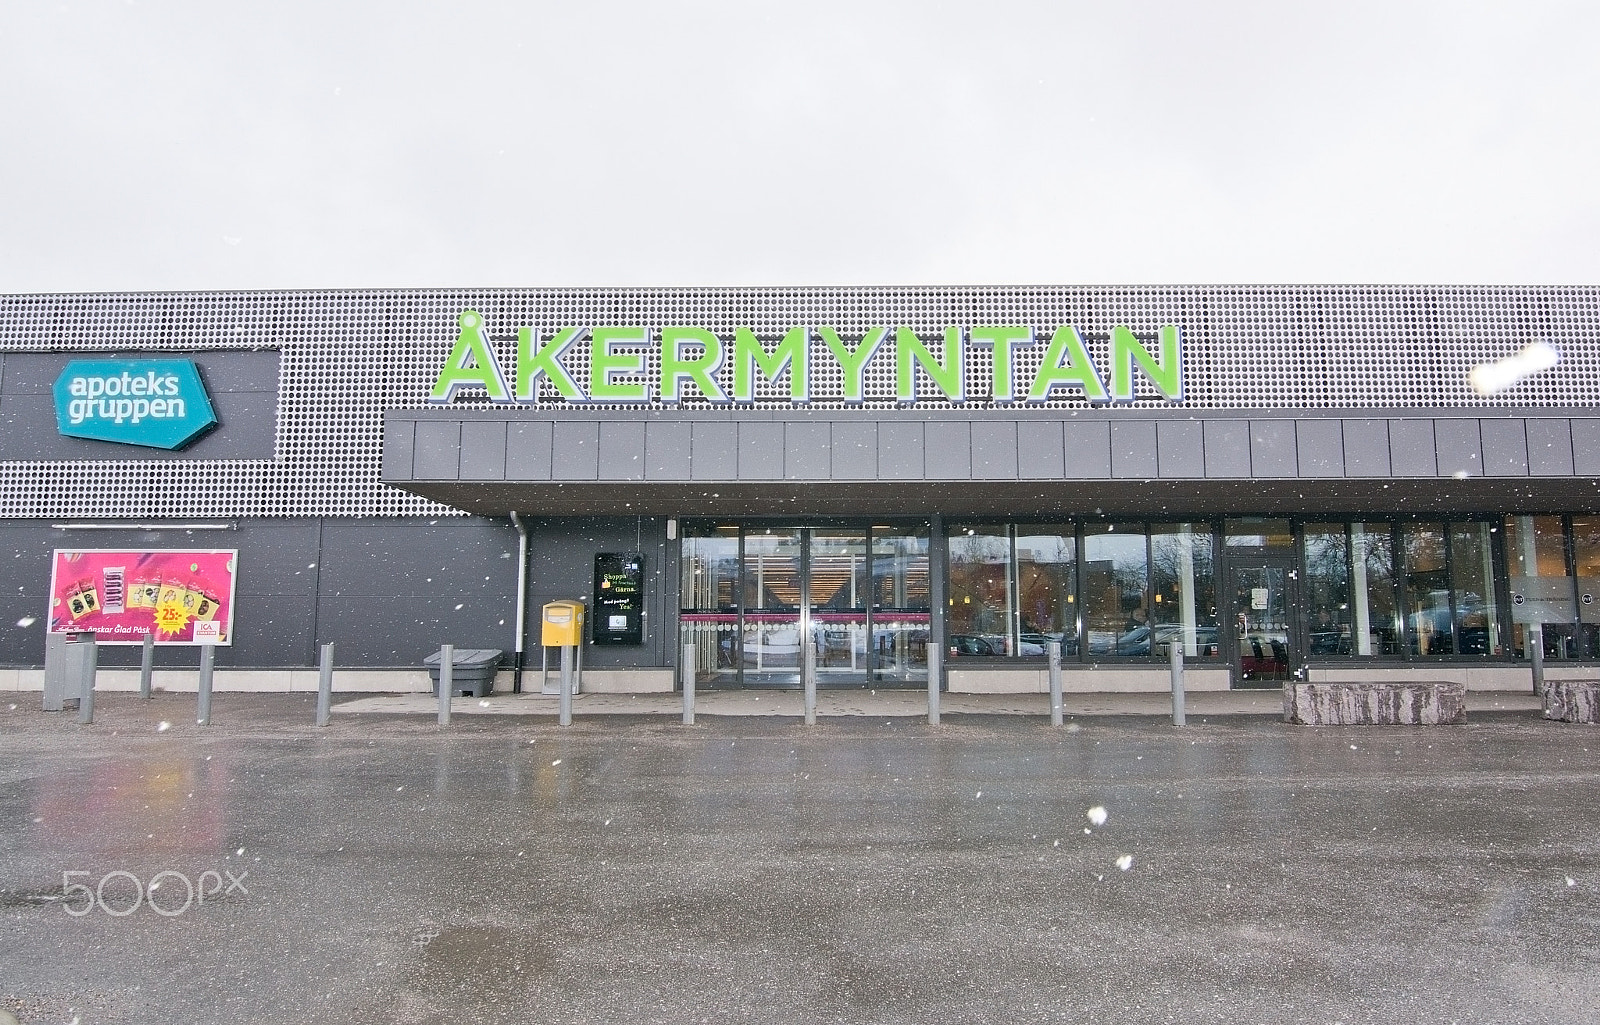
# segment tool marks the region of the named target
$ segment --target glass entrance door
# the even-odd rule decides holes
[[[1240,556],[1229,561],[1227,575],[1233,627],[1230,632],[1229,656],[1233,671],[1232,685],[1237,688],[1261,688],[1280,687],[1292,677],[1296,664],[1290,625],[1290,610],[1295,607],[1291,590],[1295,582],[1292,563],[1286,558]]]
[[[815,652],[818,687],[921,686],[927,682],[926,648],[931,618],[928,533],[926,526],[790,527],[685,524],[682,554],[680,631],[685,642],[694,642],[697,686],[802,687],[804,645],[811,644]]]

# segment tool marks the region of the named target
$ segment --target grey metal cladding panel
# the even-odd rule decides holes
[[[415,421],[391,417],[384,424],[381,472],[383,480],[411,480],[415,435]]]
[[[509,522],[447,518],[436,521],[418,520],[413,523],[324,522],[322,533],[321,596],[340,609],[339,615],[323,615],[323,619],[359,618],[351,608],[338,600],[349,596],[395,598],[452,596],[457,602],[467,596],[493,598],[497,604],[496,617],[503,616],[513,603],[515,589],[517,534]],[[376,605],[408,604],[386,600]]]
[[[7,396],[0,406],[0,459],[35,460],[160,460],[273,459],[276,427],[275,397],[260,393],[221,393],[210,396],[220,425],[181,450],[176,451],[66,437],[59,434],[52,395],[24,394]]]
[[[1066,460],[1061,423],[1054,421],[1036,421],[1031,420],[1017,422],[1017,440],[1020,478],[1032,480],[1061,480],[1065,474]]]
[[[1345,475],[1342,422],[1335,419],[1304,419],[1297,422],[1296,437],[1299,476],[1313,478],[1339,478]]]
[[[785,479],[826,481],[831,476],[831,425],[825,421],[790,421],[785,424],[784,463]]]
[[[1341,421],[1342,426],[1345,475],[1352,478],[1382,478],[1391,476],[1389,422],[1385,420],[1346,419]]]
[[[594,480],[598,478],[599,447],[599,423],[594,421],[557,421],[554,426],[552,449],[552,480]]]
[[[1205,474],[1207,478],[1249,478],[1251,474],[1250,439],[1250,423],[1245,420],[1209,420],[1203,422],[1204,432]]]
[[[1600,419],[1576,419],[1570,420],[1572,445],[1574,457],[1573,472],[1579,476],[1600,476]]]
[[[1003,480],[1016,480],[1019,472],[1018,424],[1014,421],[973,421],[972,426],[972,478],[976,480],[988,479]]]
[[[1524,421],[1520,418],[1484,419],[1478,425],[1482,441],[1483,475],[1499,477],[1528,475],[1528,441]]]
[[[1157,467],[1159,476],[1164,479],[1204,478],[1204,444],[1203,429],[1200,421],[1184,421],[1161,421],[1157,423]]]
[[[44,629],[8,629],[0,632],[0,666],[42,666],[44,659]],[[38,597],[0,594],[0,622],[12,624],[28,618],[38,620],[46,613],[46,601]],[[110,664],[101,655],[101,665]]]
[[[924,447],[924,424],[920,421],[899,422],[885,421],[879,423],[878,440],[878,474],[881,479],[892,480],[923,480],[925,466]]]
[[[413,464],[413,478],[421,480],[453,480],[458,478],[459,464],[461,423],[457,421],[424,421],[416,422]]]
[[[549,480],[553,471],[552,456],[554,437],[554,425],[547,421],[509,424],[507,434],[506,479],[516,481],[538,481]]]
[[[1439,419],[1434,422],[1437,469],[1439,476],[1450,476],[1464,474],[1475,477],[1484,474],[1480,431],[1477,419]]]
[[[1574,472],[1574,457],[1572,441],[1572,424],[1568,419],[1542,418],[1526,420],[1525,425],[1530,473],[1535,476],[1571,476]]]
[[[781,422],[742,422],[737,425],[738,437],[738,454],[737,477],[741,480],[764,480],[781,479],[783,474],[784,426]]]
[[[505,479],[507,438],[507,426],[505,422],[489,421],[467,421],[462,423],[461,434],[460,478],[464,480],[487,480],[498,481]]]
[[[737,480],[737,425],[727,419],[693,423],[691,439],[691,468],[693,480]]]
[[[1432,477],[1437,475],[1434,423],[1431,419],[1389,420],[1390,455],[1391,473],[1398,477]]]
[[[504,595],[463,596],[415,595],[404,601],[374,601],[363,607],[361,615],[319,617],[320,640],[334,643],[339,663],[386,667],[423,668],[423,659],[438,651],[440,645],[448,642],[459,648],[499,648],[508,660],[515,646],[514,631]]]
[[[926,478],[930,480],[965,480],[971,478],[972,446],[970,422],[940,420],[924,423],[924,459]]]
[[[1155,478],[1158,474],[1156,421],[1132,420],[1111,423],[1111,475],[1115,478]]]
[[[1072,480],[1106,479],[1111,476],[1111,436],[1109,423],[1067,420],[1062,425],[1066,464],[1064,476]]]
[[[691,480],[691,424],[686,422],[648,421],[645,428],[645,469],[647,480],[686,481]]]
[[[645,478],[646,423],[639,421],[605,421],[600,424],[598,468],[598,477],[602,480],[641,480]]]
[[[1250,425],[1250,441],[1251,475],[1256,478],[1274,478],[1285,479],[1299,476],[1295,422],[1291,420],[1251,420]]]
[[[238,548],[240,553],[236,590],[241,595],[305,596],[308,600],[316,593],[319,576],[319,526],[316,521],[264,522],[257,521],[242,524],[239,539],[224,546]]]
[[[877,422],[840,421],[832,423],[832,480],[871,480],[877,478]]]
[[[218,666],[278,667],[315,665],[315,604],[309,595],[305,601],[285,601],[282,596],[241,594],[236,595],[235,614],[236,627],[232,645],[217,649]],[[337,656],[343,660],[348,654],[336,647]],[[130,664],[136,664],[137,659],[129,658]]]

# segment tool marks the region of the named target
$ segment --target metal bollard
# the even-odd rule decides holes
[[[696,647],[692,642],[682,645],[682,657],[681,668],[683,692],[683,715],[682,720],[684,725],[695,725]]]
[[[927,647],[928,701],[928,721],[930,725],[940,725],[940,689],[941,685],[942,647],[939,642],[928,642]]]
[[[96,642],[92,633],[87,641],[79,642],[79,656],[85,665],[79,697],[78,724],[91,724],[93,720],[93,711],[98,658]]]
[[[198,690],[198,702],[197,725],[209,725],[211,714],[212,683],[215,649],[213,644],[201,644]]]
[[[1047,645],[1051,724],[1058,727],[1063,725],[1062,669],[1061,664],[1061,643],[1057,640],[1049,640]]]
[[[144,634],[142,648],[139,693],[141,698],[148,699],[152,697],[152,686],[155,639],[153,632]]]
[[[802,646],[802,668],[804,699],[804,721],[807,726],[816,724],[816,655],[814,642],[808,639]]]
[[[445,726],[450,725],[451,709],[451,699],[453,688],[453,645],[447,644],[441,646],[440,671],[438,690],[438,725]]]
[[[1525,647],[1530,654],[1533,686],[1534,694],[1542,697],[1545,689],[1543,639],[1543,629],[1541,624],[1529,624],[1525,629]]]
[[[319,681],[316,711],[316,726],[327,727],[330,718],[334,644],[330,642],[321,646],[321,656],[319,664]]]
[[[559,702],[559,726],[570,726],[572,721],[572,702],[576,656],[576,646],[565,646],[561,647],[560,674],[559,685],[560,689]]]
[[[1169,658],[1171,678],[1172,702],[1172,716],[1173,726],[1186,726],[1185,700],[1183,676],[1183,653],[1181,641],[1175,637],[1169,644]]]

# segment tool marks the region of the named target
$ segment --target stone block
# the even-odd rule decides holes
[[[1465,684],[1460,682],[1395,681],[1382,683],[1360,682],[1289,683],[1284,686],[1284,722],[1305,725],[1452,725],[1465,723]]]
[[[1600,723],[1600,680],[1548,680],[1544,682],[1543,705],[1545,718],[1564,722],[1590,724]]]

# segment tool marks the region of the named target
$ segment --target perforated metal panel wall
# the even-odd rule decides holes
[[[946,325],[1022,324],[1046,332],[1061,324],[1077,325],[1099,362],[1112,327],[1125,324],[1141,334],[1175,323],[1184,334],[1186,407],[1204,409],[1487,407],[1583,407],[1600,400],[1600,288],[1513,288],[1288,287],[509,289],[0,296],[0,351],[273,348],[281,351],[280,407],[274,460],[0,462],[0,517],[139,516],[443,515],[451,511],[379,483],[381,416],[384,409],[419,407],[456,335],[456,315],[468,307],[484,313],[503,362],[511,366],[514,329],[584,325],[699,325],[727,338],[740,325],[771,341],[795,325],[834,326],[852,342],[871,326],[908,326],[932,342]],[[1538,337],[1554,342],[1564,354],[1560,366],[1496,397],[1472,394],[1466,376],[1474,363],[1505,356]],[[893,360],[881,359],[869,367],[866,408],[893,406]],[[976,352],[968,368],[969,394],[986,393],[992,367]],[[782,378],[758,393],[767,408],[790,409]],[[1019,375],[1027,380],[1042,354],[1042,345],[1019,360]],[[576,347],[567,361],[582,379],[583,358]],[[1059,396],[1047,406],[1078,407],[1083,401]],[[819,375],[812,391],[821,394],[830,382]],[[811,408],[842,407],[824,399]],[[1168,405],[1143,398],[1134,405]]]

